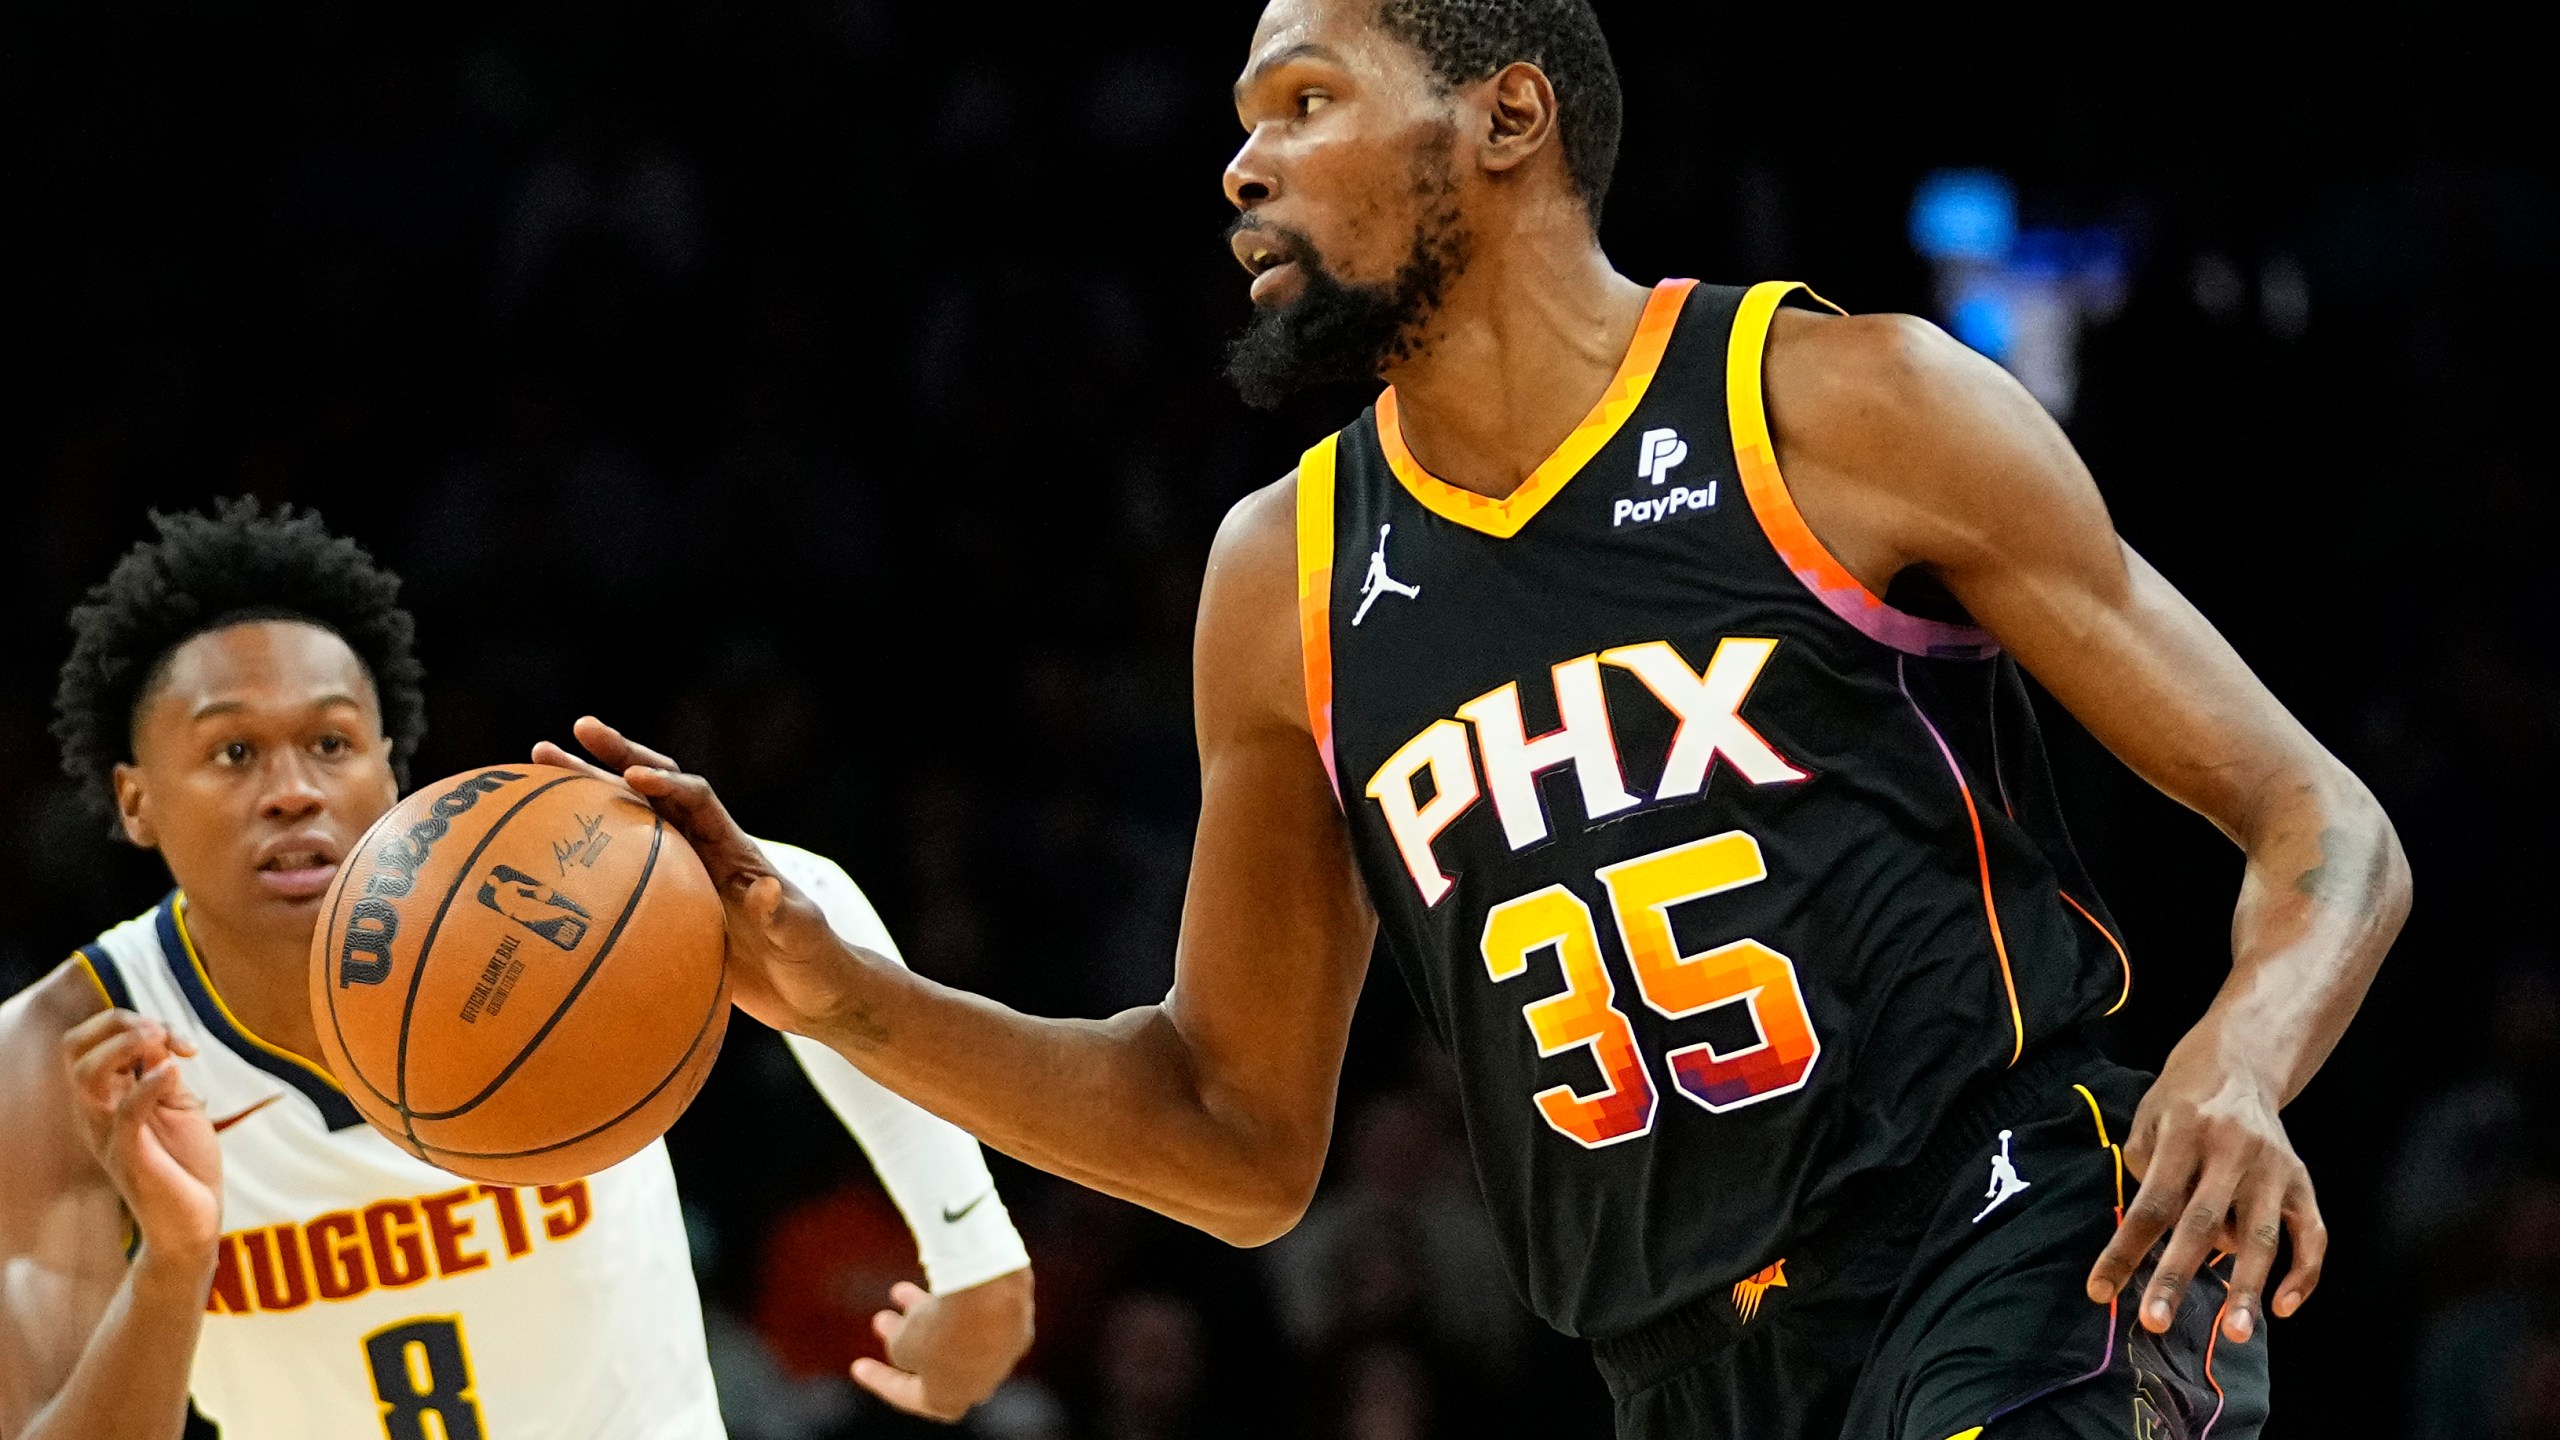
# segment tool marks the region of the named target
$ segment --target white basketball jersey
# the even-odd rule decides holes
[[[81,951],[113,1002],[158,1020],[199,1048],[180,1070],[221,1133],[225,1232],[191,1380],[196,1405],[232,1440],[699,1440],[722,1433],[674,1178],[662,1141],[612,1169],[562,1186],[511,1187],[476,1184],[420,1162],[371,1129],[326,1076],[243,1030],[213,990],[185,930],[184,898],[174,895],[146,915],[115,928]]]

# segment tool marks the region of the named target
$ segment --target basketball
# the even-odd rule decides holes
[[[699,1090],[719,1050],[729,1010],[720,899],[694,850],[644,803],[612,784],[567,770],[528,764],[472,770],[418,790],[372,825],[326,891],[309,961],[310,999],[326,1062],[357,1109],[404,1150],[460,1176],[509,1185],[556,1183],[591,1174],[629,1157],[665,1132]]]

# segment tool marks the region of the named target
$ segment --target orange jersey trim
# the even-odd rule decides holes
[[[2123,969],[2124,983],[2118,999],[2104,1014],[2113,1015],[2123,1008],[2129,998],[2131,979],[2129,955],[2123,943],[2084,906],[2066,892],[2058,891],[2060,898],[2082,917],[2105,938],[2118,955]]]
[[[1905,660],[1897,659],[1897,682],[1906,700],[1942,756],[1958,788],[1967,816],[1976,853],[1982,901],[2012,1020],[2014,1039],[2011,1066],[2023,1057],[2024,1029],[2013,969],[2006,946],[2004,930],[1998,914],[1986,839],[1975,799],[1954,752],[1908,688]]]
[[[1977,627],[1930,620],[1891,607],[1854,577],[1816,536],[1798,510],[1779,469],[1765,408],[1762,375],[1767,336],[1777,308],[1797,290],[1828,308],[1840,309],[1797,282],[1767,281],[1748,289],[1734,321],[1727,357],[1727,405],[1739,477],[1752,513],[1781,560],[1827,609],[1874,640],[1909,654],[1947,658],[1987,658],[2000,648],[1988,632]]]
[[[1339,435],[1328,436],[1304,453],[1298,471],[1296,501],[1296,542],[1299,616],[1305,693],[1311,734],[1339,804],[1342,800],[1332,730],[1333,688],[1330,648],[1330,602],[1335,538],[1334,501]]]
[[[1685,301],[1697,282],[1678,278],[1657,285],[1645,305],[1633,338],[1607,388],[1583,420],[1539,466],[1508,495],[1498,499],[1449,484],[1426,471],[1412,455],[1401,433],[1397,396],[1392,386],[1381,394],[1375,406],[1377,431],[1392,472],[1419,504],[1442,518],[1502,540],[1515,536],[1610,441],[1641,402],[1652,383]]]

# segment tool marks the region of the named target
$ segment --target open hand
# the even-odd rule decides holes
[[[2318,1285],[2328,1240],[2311,1179],[2284,1130],[2274,1090],[2243,1067],[2220,1064],[2181,1045],[2139,1107],[2122,1154],[2142,1186],[2088,1279],[2088,1294],[2100,1304],[2115,1298],[2163,1234],[2170,1236],[2140,1304],[2139,1323],[2155,1333],[2166,1333],[2189,1282],[2217,1251],[2236,1256],[2221,1323],[2223,1337],[2235,1343],[2247,1342],[2262,1324],[2261,1295],[2282,1239],[2291,1231],[2293,1261],[2278,1288],[2272,1311],[2280,1318],[2294,1313]]]
[[[948,1295],[935,1295],[909,1282],[898,1282],[890,1295],[897,1308],[875,1314],[873,1326],[888,1347],[889,1363],[861,1357],[851,1367],[854,1381],[903,1411],[941,1421],[955,1421],[988,1396],[1008,1377],[1033,1340],[1032,1276],[1026,1268]]]
[[[127,1010],[108,1009],[71,1028],[61,1042],[84,1133],[94,1155],[132,1215],[145,1245],[173,1256],[209,1255],[220,1236],[222,1171],[218,1140],[201,1104],[178,1077],[178,1058],[196,1054],[191,1044],[156,1021]]]
[[[627,788],[647,803],[692,845],[721,895],[726,918],[727,956],[736,1005],[768,1026],[834,1043],[830,1029],[845,1018],[848,977],[864,963],[862,953],[844,943],[827,923],[819,907],[771,866],[761,850],[730,816],[705,778],[684,772],[673,759],[630,740],[595,717],[583,717],[573,727],[579,743],[595,758],[591,763],[546,740],[533,747],[534,763],[575,770]]]

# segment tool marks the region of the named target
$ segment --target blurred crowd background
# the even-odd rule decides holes
[[[1225,508],[1366,400],[1346,392],[1255,415],[1217,377],[1220,346],[1246,312],[1217,187],[1253,6],[926,5],[909,0],[535,0],[422,7],[29,0],[0,44],[11,267],[0,540],[0,991],[14,989],[166,884],[70,803],[44,725],[67,609],[162,508],[243,492],[316,507],[405,575],[431,677],[425,777],[512,757],[592,709],[710,773],[751,828],[837,856],[877,899],[918,970],[1043,1013],[1103,1015],[1165,990],[1195,802],[1187,653],[1205,546]],[[2419,876],[2418,912],[2361,1022],[2290,1118],[2338,1238],[2324,1291],[2275,1333],[2279,1436],[2389,1433],[2454,1440],[2560,1435],[2560,954],[2534,899],[2548,882],[2560,701],[2550,604],[2552,347],[2524,331],[2560,276],[2560,189],[2535,129],[2530,49],[2416,10],[2396,20],[2153,8],[2070,24],[1923,8],[1602,5],[1631,98],[1607,241],[1632,276],[1800,277],[1851,309],[1926,312],[2013,366],[2070,425],[2127,536],[2208,612],[2316,733],[2368,777],[2400,822]],[[1605,1434],[1605,1399],[1581,1350],[1530,1323],[1496,1267],[1455,1126],[1448,1077],[1384,966],[1361,1011],[1326,1189],[1297,1234],[1247,1253],[999,1160],[1039,1269],[1039,1348],[974,1432],[1023,1440]],[[770,1035],[745,1025],[674,1137],[730,1422],[744,1440],[909,1434],[840,1378],[912,1248],[862,1162]],[[2155,1064],[2219,981],[2238,866],[2233,848],[2067,728],[2053,731],[2081,845],[2135,945],[2135,1000],[2107,1037],[2126,1060]]]

